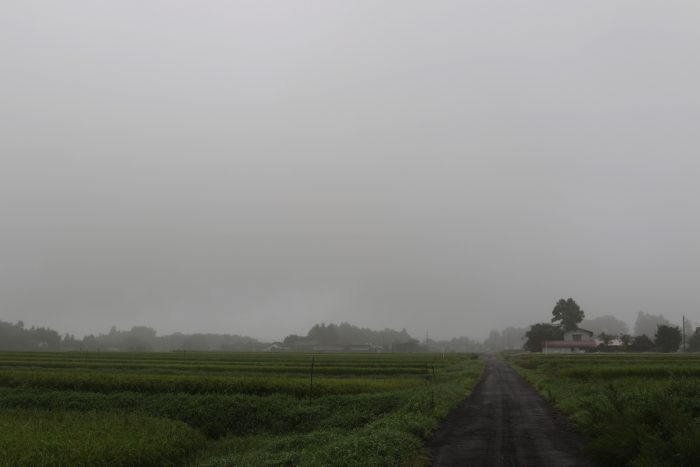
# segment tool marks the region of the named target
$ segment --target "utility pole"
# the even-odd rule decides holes
[[[683,314],[682,319],[682,346],[683,352],[686,352],[686,342],[685,323],[685,318]]]

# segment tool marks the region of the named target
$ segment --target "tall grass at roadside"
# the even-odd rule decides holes
[[[549,400],[568,414],[587,441],[586,449],[601,465],[648,467],[693,467],[699,465],[700,449],[700,360],[695,356],[649,354],[645,355],[596,355],[562,356],[531,354],[509,357],[514,367],[522,374]]]

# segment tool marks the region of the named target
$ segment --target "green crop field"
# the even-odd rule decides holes
[[[172,352],[168,353],[46,352],[0,352],[0,465],[56,466],[105,465],[268,466],[288,465],[325,466],[420,465],[422,443],[452,407],[467,396],[482,372],[483,362],[474,354],[335,354]]]
[[[511,364],[536,387],[543,396],[568,415],[587,441],[586,449],[602,465],[618,466],[663,467],[700,466],[700,354],[599,354],[565,355],[522,354],[507,357]]]

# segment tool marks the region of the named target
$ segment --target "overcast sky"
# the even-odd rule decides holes
[[[700,322],[700,4],[696,1],[329,1],[55,1],[4,0],[0,12],[0,320],[47,326],[79,335],[138,325],[154,326],[161,334],[176,331],[238,333],[269,340],[306,332],[313,323],[346,321],[371,328],[405,328],[415,336],[484,338],[490,329],[548,321],[556,300],[573,296],[589,317],[612,313],[632,325],[638,310],[661,314],[678,323],[682,314]]]

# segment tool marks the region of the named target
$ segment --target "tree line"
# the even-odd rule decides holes
[[[370,344],[386,351],[395,350],[417,352],[472,352],[516,350],[540,351],[545,340],[561,340],[565,331],[579,327],[593,332],[600,342],[598,350],[609,351],[675,351],[680,347],[683,337],[680,328],[672,325],[664,316],[638,312],[633,333],[629,332],[627,324],[610,314],[587,320],[583,311],[573,299],[561,299],[555,304],[550,323],[537,323],[527,328],[509,326],[501,330],[492,330],[486,339],[480,340],[464,337],[442,340],[426,338],[422,341],[411,336],[404,327],[400,332],[392,329],[375,330],[355,326],[347,322],[313,325],[305,335],[289,335],[279,344],[293,350],[296,344],[305,342],[326,345]],[[114,326],[106,333],[77,338],[71,334],[61,334],[47,327],[26,327],[22,321],[15,323],[0,321],[0,350],[25,350],[156,351],[186,350],[199,351],[261,351],[269,345],[251,337],[232,334],[197,333],[193,334],[175,333],[159,337],[153,327],[135,326],[127,330],[119,330]],[[700,333],[695,333],[691,324],[686,321],[686,350],[700,352]]]
[[[549,323],[534,323],[525,334],[525,342],[522,349],[537,352],[541,351],[545,341],[563,340],[565,332],[578,329],[585,329],[593,332],[600,342],[596,350],[603,351],[622,351],[641,352],[648,351],[675,352],[680,348],[685,336],[687,351],[700,351],[700,333],[693,330],[692,326],[689,321],[684,337],[679,326],[674,326],[662,315],[655,315],[642,312],[638,313],[634,328],[634,335],[629,334],[626,324],[609,315],[604,316],[591,320],[585,320],[585,313],[572,298],[565,299],[561,298],[555,305],[552,311],[552,317]]]
[[[397,344],[418,343],[418,341],[409,335],[405,328],[400,331],[387,328],[377,331],[366,328],[357,327],[347,322],[342,322],[338,324],[331,323],[327,325],[324,323],[316,324],[311,327],[305,336],[291,335],[287,336],[284,340],[283,344],[290,344],[302,340],[310,341],[325,345],[371,344],[382,347],[386,347]]]
[[[79,350],[100,351],[161,351],[182,350],[203,351],[212,350],[251,351],[264,349],[265,344],[251,337],[225,334],[188,334],[176,333],[159,337],[153,328],[142,326],[135,326],[128,330],[119,330],[113,326],[107,334],[88,335],[80,340],[71,334],[62,335],[53,329],[42,327],[26,328],[23,322],[12,323],[0,321],[0,350],[21,351],[41,350],[56,351],[75,351]]]

